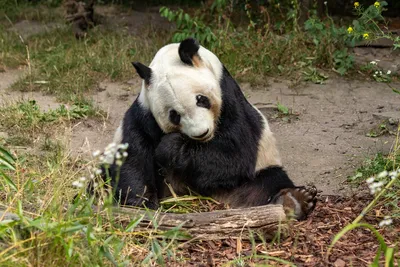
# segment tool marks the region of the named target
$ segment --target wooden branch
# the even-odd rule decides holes
[[[278,230],[285,232],[286,228],[286,215],[281,205],[267,205],[249,208],[222,210],[208,212],[183,214],[169,213],[163,213],[130,208],[116,208],[114,212],[118,217],[116,219],[126,226],[133,220],[144,217],[133,231],[165,230],[169,230],[181,225],[180,229],[188,233],[193,238],[204,240],[236,238],[248,239],[252,238],[250,232],[253,234],[253,238],[258,239],[262,237],[266,239],[270,239],[276,234]],[[153,226],[156,221],[157,229]]]

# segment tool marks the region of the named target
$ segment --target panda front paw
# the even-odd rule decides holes
[[[313,211],[316,205],[317,200],[316,195],[317,197],[317,190],[315,186],[306,187],[302,186],[303,187],[288,188],[282,189],[274,198],[272,202],[275,204],[282,204],[285,211],[288,215],[293,215],[295,219],[300,220],[305,220],[309,214]]]
[[[162,168],[167,169],[173,168],[175,164],[176,160],[179,155],[181,149],[184,142],[184,137],[179,133],[171,133],[162,137],[161,141],[155,150],[155,160]]]

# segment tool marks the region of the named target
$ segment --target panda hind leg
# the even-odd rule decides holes
[[[313,211],[316,205],[317,200],[316,195],[317,197],[317,190],[315,186],[306,187],[300,186],[301,187],[288,188],[282,189],[278,194],[274,196],[270,203],[273,204],[280,204],[284,207],[285,211],[288,215],[292,215],[295,219],[300,220],[305,220],[309,214]]]

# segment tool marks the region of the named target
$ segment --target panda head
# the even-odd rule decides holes
[[[149,67],[137,62],[133,63],[136,70],[139,75],[143,80],[142,90],[139,97],[139,101],[142,106],[149,109],[152,113],[160,127],[165,133],[180,132],[186,135],[192,139],[205,142],[211,140],[214,136],[221,110],[222,100],[220,83],[223,67],[221,63],[215,55],[208,50],[198,44],[196,40],[190,38],[183,41],[179,44],[172,44],[165,46],[158,51]]]

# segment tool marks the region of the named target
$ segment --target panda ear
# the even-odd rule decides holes
[[[136,71],[143,80],[148,84],[150,83],[151,75],[152,73],[151,68],[148,67],[139,62],[132,62],[132,64],[136,70]]]
[[[199,66],[201,61],[197,51],[199,50],[200,46],[197,40],[193,38],[188,38],[186,39],[180,43],[179,48],[178,50],[181,61],[191,66]]]

